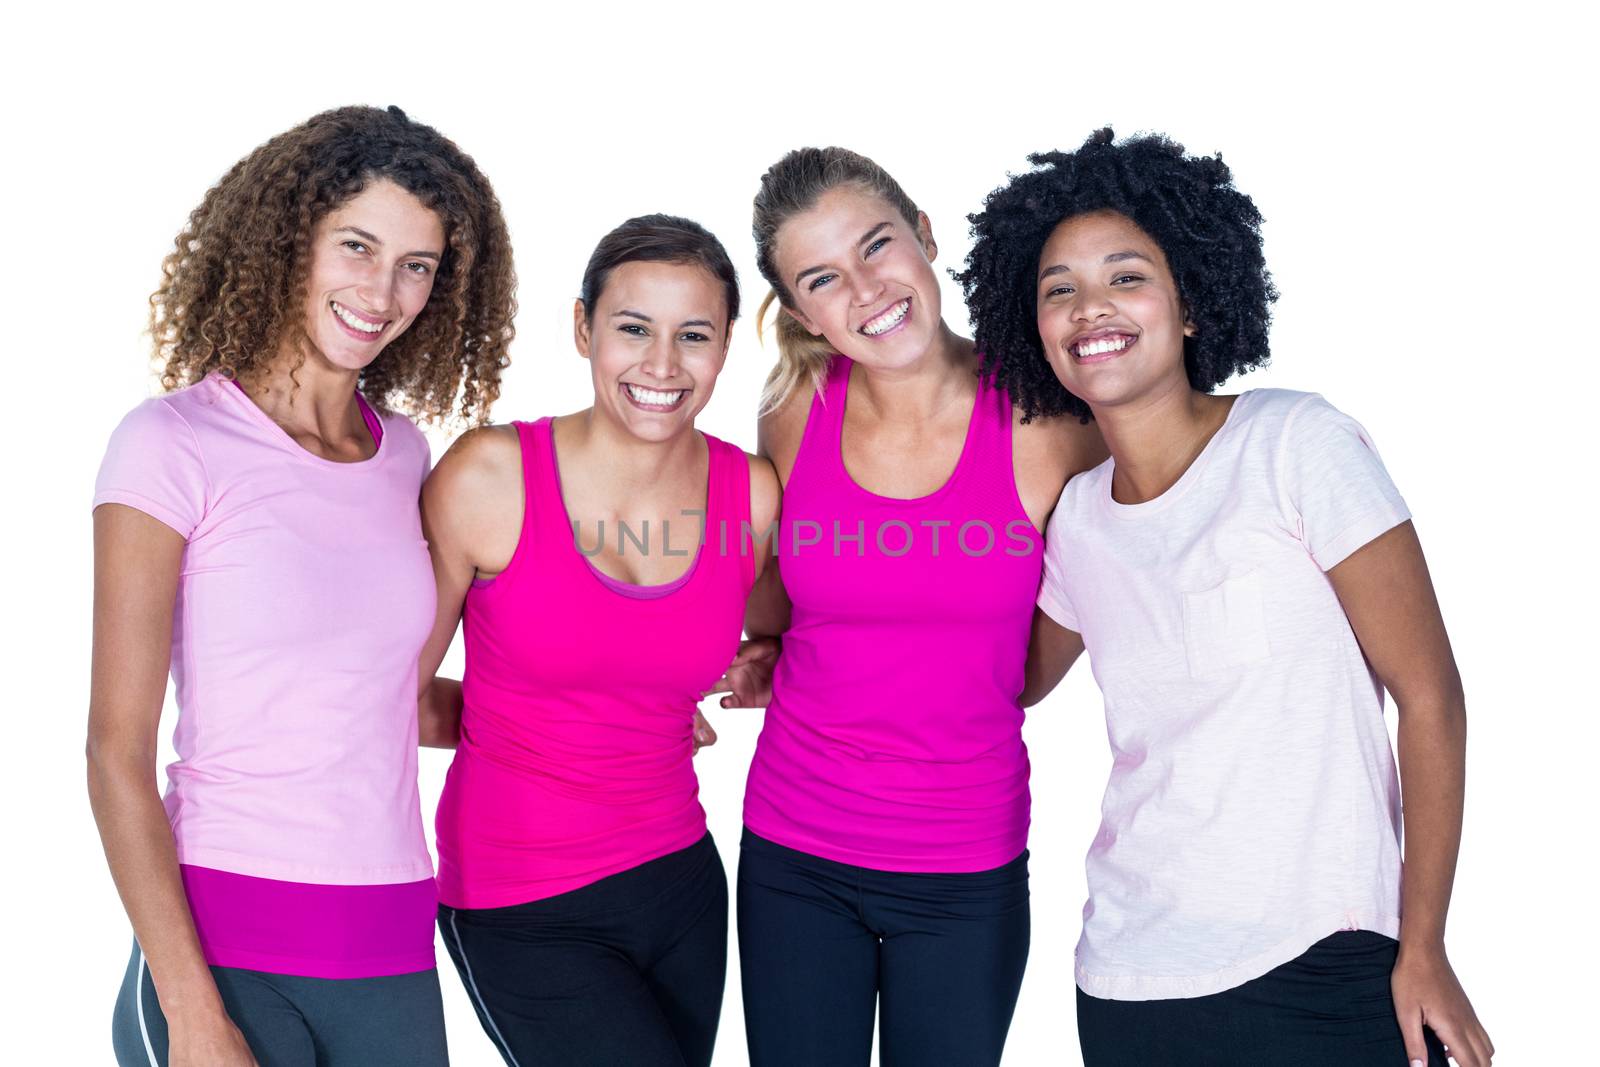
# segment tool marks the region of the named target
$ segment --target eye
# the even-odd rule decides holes
[[[1132,273],[1125,273],[1117,276],[1113,279],[1113,284],[1120,284],[1126,282],[1130,283],[1144,280],[1142,276]]]
[[[431,272],[431,268],[429,264],[421,261],[411,261],[404,265],[406,270],[419,276],[425,276]]]
[[[710,339],[707,335],[694,331],[687,331],[679,335],[681,340],[689,342],[697,343],[709,341]]]
[[[863,255],[870,256],[893,239],[886,236],[877,239],[871,243]]]
[[[363,253],[368,251],[367,246],[362,242],[353,239],[349,239],[342,242],[343,246],[357,253]]]
[[[644,337],[648,336],[648,331],[641,325],[637,323],[624,323],[618,327],[619,331],[636,337]]]
[[[1044,295],[1046,299],[1060,295],[1071,295],[1075,290],[1070,285],[1062,284],[1051,288]]]
[[[808,291],[814,291],[834,278],[835,276],[831,274],[823,274],[813,279],[807,286]]]

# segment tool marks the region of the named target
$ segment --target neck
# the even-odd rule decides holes
[[[302,433],[332,440],[345,433],[366,434],[355,398],[360,371],[334,367],[313,352],[296,368],[294,358],[286,353],[269,364],[257,375],[240,383],[253,401],[275,421],[293,433]]]
[[[975,387],[973,342],[957,335],[941,320],[934,341],[920,357],[902,367],[885,369],[858,362],[861,377],[853,384],[851,404],[866,407],[877,421],[925,423],[960,396],[970,396]]]
[[[1160,496],[1182,477],[1226,419],[1235,397],[1201,394],[1190,387],[1186,379],[1177,379],[1161,388],[1128,403],[1108,406],[1091,406],[1097,424],[1105,440],[1114,462],[1112,489],[1113,499],[1120,503],[1143,503]]]
[[[699,435],[691,425],[667,440],[656,442],[641,439],[592,406],[571,418],[570,439],[572,447],[583,456],[583,468],[592,472],[606,471],[616,486],[629,492],[641,492],[667,483],[671,473],[693,468],[699,452]]]

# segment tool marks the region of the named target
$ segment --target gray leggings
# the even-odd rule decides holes
[[[274,974],[237,968],[211,967],[225,1008],[262,1067],[363,1067],[379,1063],[389,1067],[443,1067],[448,1063],[441,993],[436,970],[364,979],[325,979]],[[168,1051],[168,1032],[142,952],[136,942],[114,1011],[112,1037],[118,1067],[166,1067]]]

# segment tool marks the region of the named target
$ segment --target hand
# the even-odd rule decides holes
[[[717,734],[701,713],[697,709],[694,715],[693,746],[693,754],[697,754],[702,747],[713,745],[717,742]]]
[[[204,1020],[188,1024],[176,1019],[169,1019],[169,1038],[168,1067],[260,1067],[241,1033],[224,1012],[207,1015]]]
[[[1447,959],[1442,944],[1436,948],[1408,949],[1403,943],[1391,979],[1391,989],[1410,1064],[1427,1064],[1428,1055],[1424,1041],[1424,1026],[1431,1028],[1459,1067],[1490,1067],[1494,1048]]]
[[[756,638],[743,641],[739,651],[725,673],[704,695],[721,692],[732,694],[719,700],[722,708],[744,707],[763,708],[770,704],[772,676],[781,650],[781,642],[775,638]]]

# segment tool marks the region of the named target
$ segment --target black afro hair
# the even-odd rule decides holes
[[[974,242],[963,271],[952,273],[964,290],[985,372],[1008,391],[1026,419],[1071,414],[1088,421],[1088,405],[1063,388],[1045,358],[1036,323],[1036,276],[1043,247],[1058,224],[1071,217],[1104,210],[1122,214],[1144,230],[1164,252],[1195,335],[1184,341],[1184,360],[1191,387],[1209,393],[1234,374],[1268,362],[1269,304],[1277,297],[1262,253],[1261,216],[1250,198],[1233,187],[1230,171],[1219,156],[1189,157],[1182,146],[1161,135],[1142,135],[1117,143],[1110,127],[1096,131],[1076,152],[1051,151],[1030,155],[1033,170],[1015,176],[987,197],[982,211],[969,217]]]

